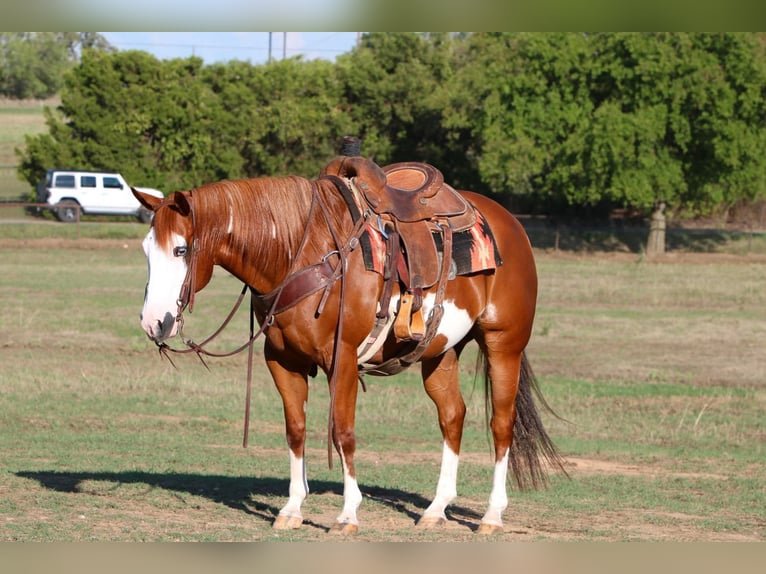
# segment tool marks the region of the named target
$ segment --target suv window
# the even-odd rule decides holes
[[[75,175],[56,175],[54,187],[71,188],[75,187]]]
[[[96,176],[81,176],[80,183],[81,188],[96,188]]]
[[[122,186],[120,182],[117,178],[111,177],[104,177],[104,187],[107,188],[122,188]]]

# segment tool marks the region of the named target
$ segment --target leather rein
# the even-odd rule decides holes
[[[192,314],[194,303],[197,256],[201,250],[197,236],[193,240],[186,275],[182,284],[177,302],[177,313],[178,333],[186,348],[180,349],[171,347],[165,342],[155,342],[160,354],[174,366],[170,353],[179,354],[195,353],[205,367],[209,368],[203,357],[229,357],[248,349],[248,359],[243,448],[248,446],[254,343],[273,324],[275,315],[287,310],[314,293],[325,290],[316,311],[316,317],[321,314],[331,290],[336,281],[340,278],[341,283],[338,320],[335,332],[333,355],[329,377],[330,403],[328,422],[328,464],[332,469],[332,432],[338,368],[343,325],[342,316],[345,301],[347,260],[349,254],[359,246],[359,240],[365,229],[367,216],[358,219],[347,241],[342,242],[333,226],[328,207],[315,182],[311,181],[312,199],[303,236],[292,265],[285,278],[270,293],[260,294],[245,283],[232,309],[217,329],[199,344],[183,336],[183,312],[188,308]],[[205,348],[210,343],[225,329],[239,309],[248,290],[250,290],[250,330],[248,340],[234,350],[227,352],[212,352]],[[325,255],[320,262],[297,269],[298,263],[309,238],[309,231],[318,205],[336,248]],[[189,202],[193,228],[196,232],[196,219],[193,203]],[[264,318],[256,331],[257,310],[265,311]],[[339,259],[335,265],[328,261],[334,255]],[[177,246],[173,252],[179,255]]]

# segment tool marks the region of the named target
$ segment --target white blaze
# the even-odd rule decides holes
[[[161,327],[168,319],[168,314],[175,319],[177,312],[177,302],[187,269],[184,257],[177,257],[173,255],[172,248],[186,246],[185,238],[177,234],[173,234],[171,252],[162,249],[157,243],[153,227],[145,238],[142,245],[147,258],[149,275],[146,291],[144,305],[141,315],[141,324],[143,328],[150,337],[160,340],[174,336],[177,330],[177,325],[174,320],[170,332],[161,333]]]

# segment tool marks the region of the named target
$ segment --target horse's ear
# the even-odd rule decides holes
[[[156,197],[142,192],[133,187],[130,188],[133,194],[140,203],[146,208],[154,212],[163,200],[164,199]]]
[[[171,197],[172,202],[171,204],[173,208],[177,210],[180,214],[184,216],[188,216],[191,212],[191,208],[187,196],[181,192],[174,192]]]

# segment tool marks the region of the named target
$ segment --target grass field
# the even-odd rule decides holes
[[[280,401],[260,360],[256,374],[249,449],[241,448],[245,357],[210,361],[210,372],[188,356],[176,361],[177,370],[161,359],[138,326],[146,269],[138,238],[112,238],[98,238],[0,238],[0,536],[0,540],[47,541],[208,541],[329,540],[327,529],[340,510],[342,481],[338,466],[327,469],[325,436],[328,393],[321,376],[311,383],[307,457],[311,493],[304,507],[306,522],[300,531],[279,534],[269,527],[287,495],[288,462]],[[554,474],[548,491],[512,493],[504,532],[496,540],[609,540],[755,541],[766,539],[766,398],[763,342],[766,338],[766,264],[763,257],[679,254],[652,264],[635,255],[613,254],[582,256],[537,252],[541,283],[539,310],[529,354],[548,400],[568,423],[548,416],[547,427],[568,460],[570,479]],[[369,378],[358,407],[358,471],[363,497],[359,541],[473,541],[491,484],[491,468],[480,386],[475,386],[469,347],[461,378],[469,411],[456,499],[447,528],[430,532],[414,531],[413,524],[431,498],[438,473],[441,440],[433,407],[414,372],[387,379]],[[238,282],[221,271],[199,296],[186,333],[202,336],[216,327],[240,291]],[[232,348],[247,336],[244,316],[224,334],[219,347]],[[140,225],[119,224],[140,234]]]
[[[328,393],[322,376],[311,383],[308,439],[309,497],[303,509],[307,524],[298,532],[276,533],[269,526],[287,496],[288,463],[280,401],[260,360],[256,374],[249,450],[241,449],[245,357],[210,361],[211,372],[189,357],[177,360],[177,370],[162,360],[137,325],[147,268],[139,245],[146,228],[138,223],[95,220],[78,226],[25,216],[21,208],[0,209],[0,541],[323,541],[341,506],[341,472],[327,469],[325,436]],[[766,537],[766,358],[766,238],[762,235],[712,233],[668,241],[676,251],[650,263],[611,233],[590,237],[559,235],[562,252],[537,251],[541,284],[538,315],[529,355],[547,398],[566,422],[547,416],[548,429],[567,459],[571,479],[555,474],[547,491],[512,494],[502,541],[585,540],[763,541]],[[434,410],[414,372],[387,379],[369,378],[358,409],[358,472],[363,496],[359,541],[473,541],[492,478],[481,391],[472,374],[474,348],[467,348],[461,379],[469,409],[458,488],[448,527],[434,532],[413,531],[413,523],[429,503],[438,474],[441,442]],[[0,103],[0,201],[16,201],[30,190],[16,179],[14,150],[24,134],[44,131],[40,104]],[[217,326],[240,291],[237,282],[221,271],[198,299],[195,313],[187,319],[187,333],[202,336]],[[246,338],[246,319],[240,316],[221,339],[221,349],[233,348]],[[555,244],[551,233],[538,229],[531,235],[538,248]],[[572,249],[596,251],[590,255],[575,255]]]

